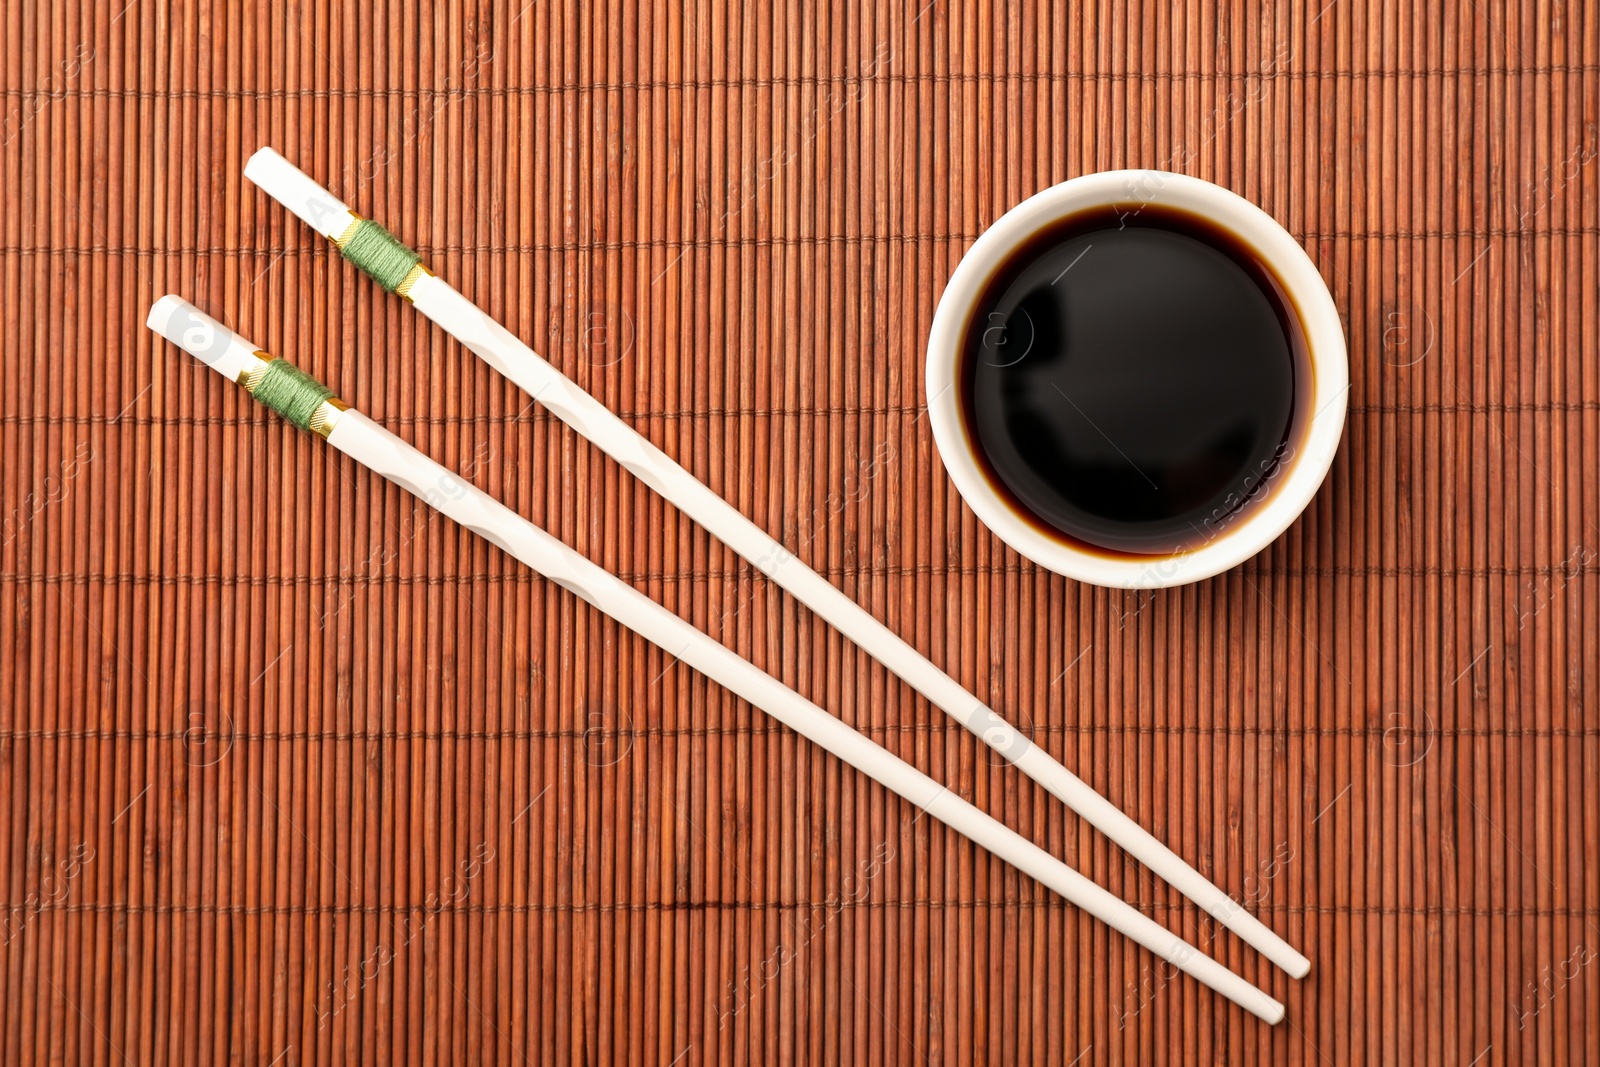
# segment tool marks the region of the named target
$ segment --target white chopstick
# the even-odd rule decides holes
[[[1281,1021],[1284,1010],[1281,1003],[846,724],[459,477],[349,406],[332,399],[323,401],[310,418],[310,426],[331,445],[487,540],[804,736],[990,852],[998,856],[1268,1023]],[[267,362],[257,348],[179,297],[168,295],[154,303],[146,325],[231,380],[259,384]]]
[[[400,289],[422,313],[738,553],[1039,784],[1291,976],[1304,977],[1311,962],[1206,877],[1017,730],[984,703],[684,469],[450,286],[420,269]],[[361,217],[272,149],[263,147],[246,163],[246,176],[323,236],[338,242]]]

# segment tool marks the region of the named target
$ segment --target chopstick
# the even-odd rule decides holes
[[[247,161],[245,176],[321,234],[388,289],[408,298],[418,310],[756,567],[1056,797],[1292,977],[1304,977],[1311,962],[1206,877],[1016,729],[984,703],[784,547],[446,283],[430,273],[415,254],[377,225],[367,222],[271,148],[262,148]]]
[[[485,539],[783,723],[985,849],[998,856],[1266,1022],[1276,1024],[1285,1014],[1281,1003],[879,745],[392,434],[281,359],[274,359],[182,299],[168,294],[152,305],[146,324],[301,427],[324,437],[332,446]]]

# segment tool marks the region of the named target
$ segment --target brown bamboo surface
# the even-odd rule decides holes
[[[1600,279],[1600,11],[1595,0],[1257,3],[787,3],[380,3],[4,3],[0,562],[0,1045],[5,1063],[646,1062],[1600,1063]],[[1328,482],[1304,516],[1258,559],[1197,586],[1137,595],[1080,585],[1026,563],[975,522],[946,477],[924,417],[923,347],[937,297],[963,250],[1005,208],[1065,177],[1129,165],[1211,178],[1257,202],[1300,239],[1330,286],[1349,333],[1352,385],[1346,435]],[[370,415],[1286,1001],[1284,1025],[1261,1024],[504,556],[269,413],[142,326],[150,302],[170,290],[319,376]],[[424,253],[426,262],[1263,917],[1315,962],[1304,982],[1279,974],[876,664],[337,254],[242,178],[244,159],[269,144]]]

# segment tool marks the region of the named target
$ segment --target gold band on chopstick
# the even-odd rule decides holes
[[[329,397],[314,410],[309,420],[307,430],[325,439],[329,436],[345,411],[349,409],[349,405],[336,397]]]
[[[411,293],[413,286],[424,276],[433,276],[433,272],[418,261],[395,289],[395,293],[414,303]]]
[[[343,232],[338,236],[331,239],[334,245],[342,252],[362,223],[366,221],[364,217],[353,211],[349,211],[351,221]]]

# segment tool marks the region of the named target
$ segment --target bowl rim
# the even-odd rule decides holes
[[[957,490],[982,523],[1020,554],[1048,569],[1074,579],[1115,588],[1161,588],[1199,581],[1235,567],[1274,542],[1303,513],[1326,479],[1343,433],[1349,386],[1348,356],[1342,323],[1327,284],[1299,242],[1263,210],[1236,193],[1203,179],[1160,170],[1126,169],[1085,174],[1044,189],[1011,208],[982,233],[962,257],[944,288],[930,327],[924,377],[930,423],[937,450]],[[1110,207],[1138,211],[1150,204],[1196,213],[1221,226],[1254,251],[1278,278],[1303,325],[1312,371],[1311,419],[1285,477],[1267,500],[1201,546],[1163,555],[1100,555],[1050,537],[1016,514],[977,466],[959,409],[954,377],[967,319],[979,291],[1009,252],[1044,225],[1082,211]]]

